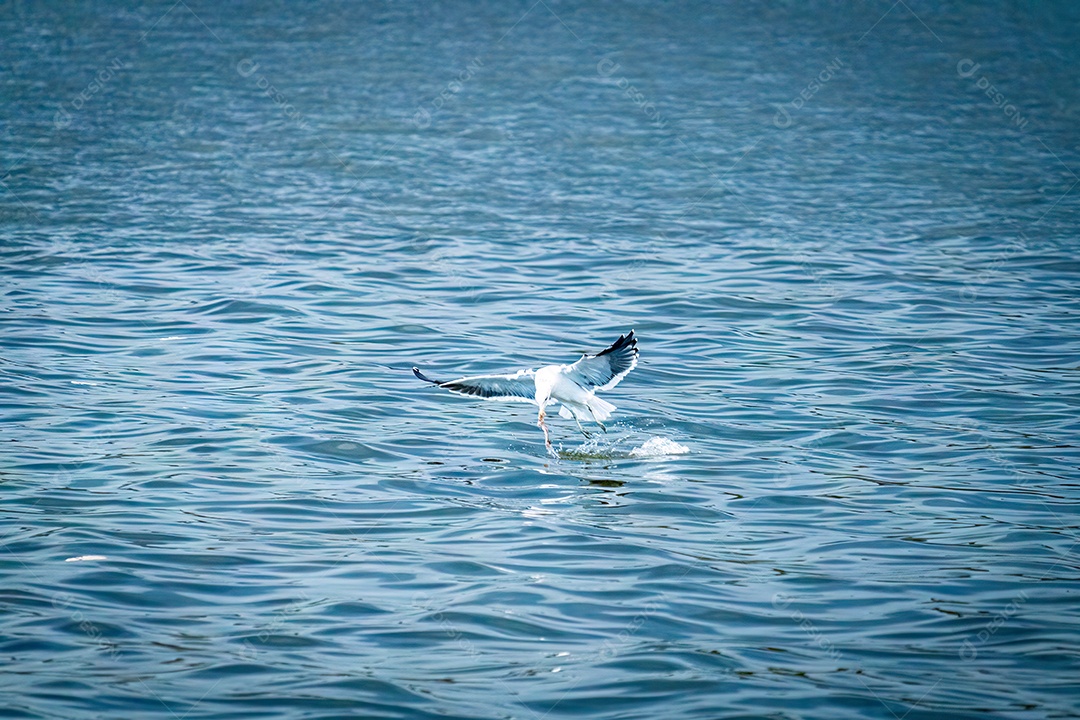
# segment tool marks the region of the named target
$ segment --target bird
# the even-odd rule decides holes
[[[549,365],[533,369],[523,369],[511,374],[472,376],[449,381],[434,380],[423,374],[417,366],[411,369],[418,379],[458,394],[491,400],[531,402],[539,407],[537,425],[544,431],[546,449],[556,457],[545,420],[547,406],[553,403],[560,403],[559,416],[568,419],[574,419],[585,438],[591,437],[582,424],[583,420],[594,422],[606,433],[605,423],[617,406],[596,396],[597,392],[611,390],[636,367],[638,362],[637,339],[632,328],[629,333],[622,335],[607,348],[593,355],[585,354],[573,364]]]

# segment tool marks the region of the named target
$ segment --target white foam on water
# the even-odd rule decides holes
[[[631,457],[657,457],[671,455],[677,455],[688,454],[691,450],[686,446],[682,445],[670,439],[661,437],[653,437],[639,447],[633,449],[629,453]]]

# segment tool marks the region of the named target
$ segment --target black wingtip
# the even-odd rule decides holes
[[[440,384],[439,382],[431,379],[424,375],[419,369],[419,368],[414,366],[412,369],[414,375],[419,379],[426,382],[437,385]]]
[[[625,335],[620,335],[618,339],[610,346],[604,350],[600,352],[597,356],[605,355],[609,353],[616,352],[630,346],[633,353],[637,354],[636,342],[637,342],[633,328]]]

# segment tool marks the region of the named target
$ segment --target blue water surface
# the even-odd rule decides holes
[[[528,0],[521,2],[8,2],[0,3],[0,709],[9,718],[516,718],[690,718],[875,719],[1080,717],[1080,468],[1080,242],[1080,9],[1070,2],[659,3]],[[570,420],[550,419],[559,459],[547,456],[533,407],[460,398],[417,381],[413,364],[440,378],[537,366],[599,350],[633,327],[640,339],[641,365],[605,397],[619,407],[606,433],[586,441]]]

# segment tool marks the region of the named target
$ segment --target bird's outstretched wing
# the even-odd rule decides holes
[[[569,366],[565,366],[564,373],[567,377],[583,387],[601,391],[613,388],[632,370],[636,367],[638,360],[637,340],[632,329],[627,335],[622,336],[609,347],[595,355],[584,355],[581,359]]]
[[[439,381],[428,378],[417,368],[413,366],[413,373],[420,379],[452,392],[468,396],[493,400],[535,402],[535,371],[530,369],[507,375],[493,375],[466,377],[450,381]]]

